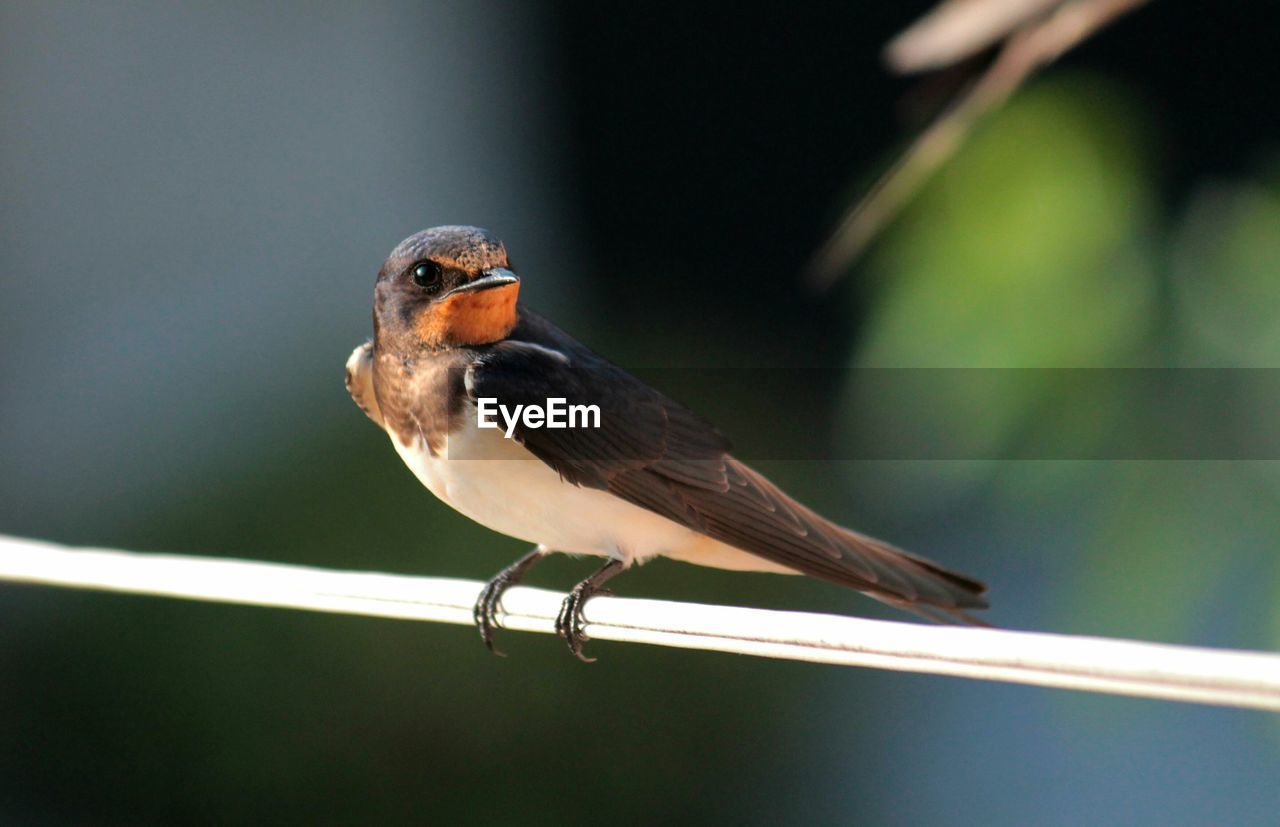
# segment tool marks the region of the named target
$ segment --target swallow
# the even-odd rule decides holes
[[[377,274],[373,306],[374,339],[356,348],[346,364],[346,387],[359,408],[389,435],[396,452],[426,488],[458,512],[490,529],[534,544],[533,549],[487,582],[473,612],[483,642],[493,652],[501,595],[550,552],[604,557],[604,565],[567,593],[555,626],[575,656],[585,661],[583,607],[615,574],[657,556],[724,569],[810,575],[935,620],[980,623],[965,610],[987,608],[984,583],[823,518],[732,455],[729,441],[704,419],[599,355],[518,301],[520,283],[502,243],[485,229],[444,225],[414,234],[395,247]],[[510,417],[508,411],[554,399],[599,407],[593,427],[543,427],[537,416]],[[484,427],[484,403],[509,407],[498,427]]]

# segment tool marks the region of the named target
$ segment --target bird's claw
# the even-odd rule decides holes
[[[502,593],[511,583],[500,574],[486,583],[473,608],[473,619],[483,643],[492,654],[502,657],[507,655],[497,647],[494,642],[495,631],[498,627],[496,617]]]
[[[506,590],[520,582],[529,569],[543,557],[547,550],[541,546],[537,546],[486,582],[473,608],[473,620],[486,647],[493,654],[505,657],[505,653],[498,649],[494,643],[495,632],[498,627],[497,616],[502,596]]]
[[[608,589],[594,588],[590,583],[584,582],[574,588],[563,601],[555,623],[556,633],[565,640],[571,652],[580,660],[587,663],[595,662],[596,658],[583,655],[583,645],[591,639],[584,631],[586,623],[583,613],[587,601],[595,596],[613,594]]]

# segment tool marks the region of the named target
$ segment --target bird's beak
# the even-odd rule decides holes
[[[509,269],[503,268],[491,268],[484,271],[479,278],[456,287],[438,298],[442,299],[458,293],[471,292],[477,292],[517,283],[520,281],[519,277]]]

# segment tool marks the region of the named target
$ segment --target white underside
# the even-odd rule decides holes
[[[405,463],[428,489],[456,510],[491,529],[553,550],[611,557],[631,564],[659,555],[717,568],[795,573],[784,567],[714,540],[606,492],[565,483],[552,468],[533,456],[515,440],[505,438],[500,430],[476,429],[473,410],[462,418],[470,424],[452,434],[446,447],[433,457],[419,438],[403,445],[394,435],[391,441]]]
[[[557,551],[610,557],[631,564],[659,555],[717,568],[792,573],[797,572],[710,538],[603,491],[578,487],[562,481],[557,473],[499,430],[476,429],[473,407],[462,418],[468,425],[452,435],[438,455],[433,456],[419,437],[404,444],[392,433],[391,442],[406,464],[427,488],[453,508],[490,529]],[[358,405],[380,427],[386,428],[372,385],[373,346],[366,343],[356,348],[347,362],[347,386]]]

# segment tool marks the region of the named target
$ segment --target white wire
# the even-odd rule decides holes
[[[592,639],[624,641],[788,659],[919,672],[1280,711],[1280,654],[1217,650],[1132,641],[979,628],[945,627],[827,615],[601,596],[593,599],[586,606],[587,633]],[[461,624],[472,623],[472,606],[482,585],[475,581],[328,570],[263,562],[64,547],[51,543],[0,535],[0,580],[222,602]],[[563,594],[517,586],[504,594],[500,622],[504,628],[551,633]]]

